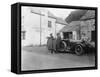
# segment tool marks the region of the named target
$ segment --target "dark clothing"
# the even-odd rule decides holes
[[[48,50],[56,50],[56,40],[53,38],[49,37],[47,41],[47,44]]]
[[[59,37],[61,36],[57,37],[56,44],[56,49],[60,49],[61,37]]]

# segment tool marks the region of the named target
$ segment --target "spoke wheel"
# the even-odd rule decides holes
[[[78,55],[82,55],[84,51],[81,45],[77,45],[75,48],[75,53]]]

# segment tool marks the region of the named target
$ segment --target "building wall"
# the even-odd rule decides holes
[[[54,37],[55,35],[55,23],[56,19],[50,18],[49,19],[47,15],[43,16],[41,16],[41,15],[29,12],[27,12],[27,16],[26,14],[22,20],[22,30],[25,30],[26,31],[25,35],[25,39],[23,40],[22,41],[22,46],[34,45],[37,46],[35,45],[40,45],[40,41],[41,41],[41,45],[43,45],[47,43],[47,35],[48,37],[50,33],[53,33]],[[50,28],[48,28],[48,21],[52,21],[51,22],[52,27]]]
[[[34,45],[32,44],[36,45],[40,44],[40,38],[39,40],[40,36],[40,16],[36,14],[33,14],[29,13],[28,15],[27,13],[27,17],[26,15],[23,20],[25,21],[23,22],[24,28],[25,32],[26,30],[25,36],[25,40],[22,40],[22,43],[24,46],[29,45]]]
[[[81,34],[84,33],[86,34],[86,38],[87,36],[91,41],[91,31],[94,31],[95,29],[95,20],[93,19],[89,19],[91,20],[81,21]]]
[[[92,36],[91,31],[95,31],[95,19],[90,19],[89,20],[79,21],[75,21],[70,23],[72,27],[73,26],[74,26],[76,27],[72,28],[73,36],[73,40],[79,40],[83,37],[82,34],[87,34],[85,36],[89,38],[91,41],[91,34]],[[79,26],[80,26],[80,27],[79,28]],[[77,29],[74,29],[75,28]]]
[[[55,31],[56,33],[55,29],[56,31],[55,26],[56,19],[52,18],[49,17],[46,21],[43,16],[42,21],[42,36],[41,34],[42,39],[41,37],[42,43],[43,45],[47,43],[47,37],[49,37],[51,33],[52,33],[55,38],[55,33],[56,35]],[[48,21],[52,21],[51,22],[51,28],[48,27]],[[44,22],[46,22],[47,20],[47,23]]]
[[[80,32],[81,28],[80,30],[81,26],[80,21],[72,21],[69,25],[72,27],[70,28],[69,26],[69,28],[72,33],[72,39],[75,40],[80,40],[80,37],[81,33],[80,35],[81,30]]]

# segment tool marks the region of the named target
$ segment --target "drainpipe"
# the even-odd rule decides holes
[[[41,25],[41,9],[40,12],[40,47],[41,45],[41,38],[42,34]]]

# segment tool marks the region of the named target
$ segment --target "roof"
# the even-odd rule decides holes
[[[80,21],[73,21],[73,22],[68,25],[70,26],[65,26],[59,31],[62,32],[70,32],[75,31],[79,29]]]
[[[72,21],[76,21],[80,19],[87,11],[88,10],[75,10],[77,11],[72,11],[69,15],[65,20],[68,24],[69,23]]]
[[[85,14],[85,15],[81,17],[81,20],[83,20],[95,18],[95,11],[91,10],[88,10]]]
[[[68,25],[73,26],[77,26],[81,24],[81,22],[79,21],[73,21]]]
[[[53,18],[57,18],[57,17],[53,15],[49,10],[48,12],[48,16]]]
[[[69,32],[74,31],[79,29],[79,26],[81,22],[79,21],[81,20],[85,20],[93,18],[95,18],[95,11],[91,10],[77,10],[79,11],[75,11],[71,12],[69,16],[67,17],[65,21],[69,23],[69,26],[65,26],[59,31],[62,32]],[[70,22],[71,22],[71,23],[70,24]]]
[[[66,21],[61,18],[56,17],[56,23],[63,24],[64,25],[68,25],[66,22]]]
[[[75,26],[65,26],[59,31],[62,32],[69,32],[76,31],[78,29],[78,25],[77,27]]]

